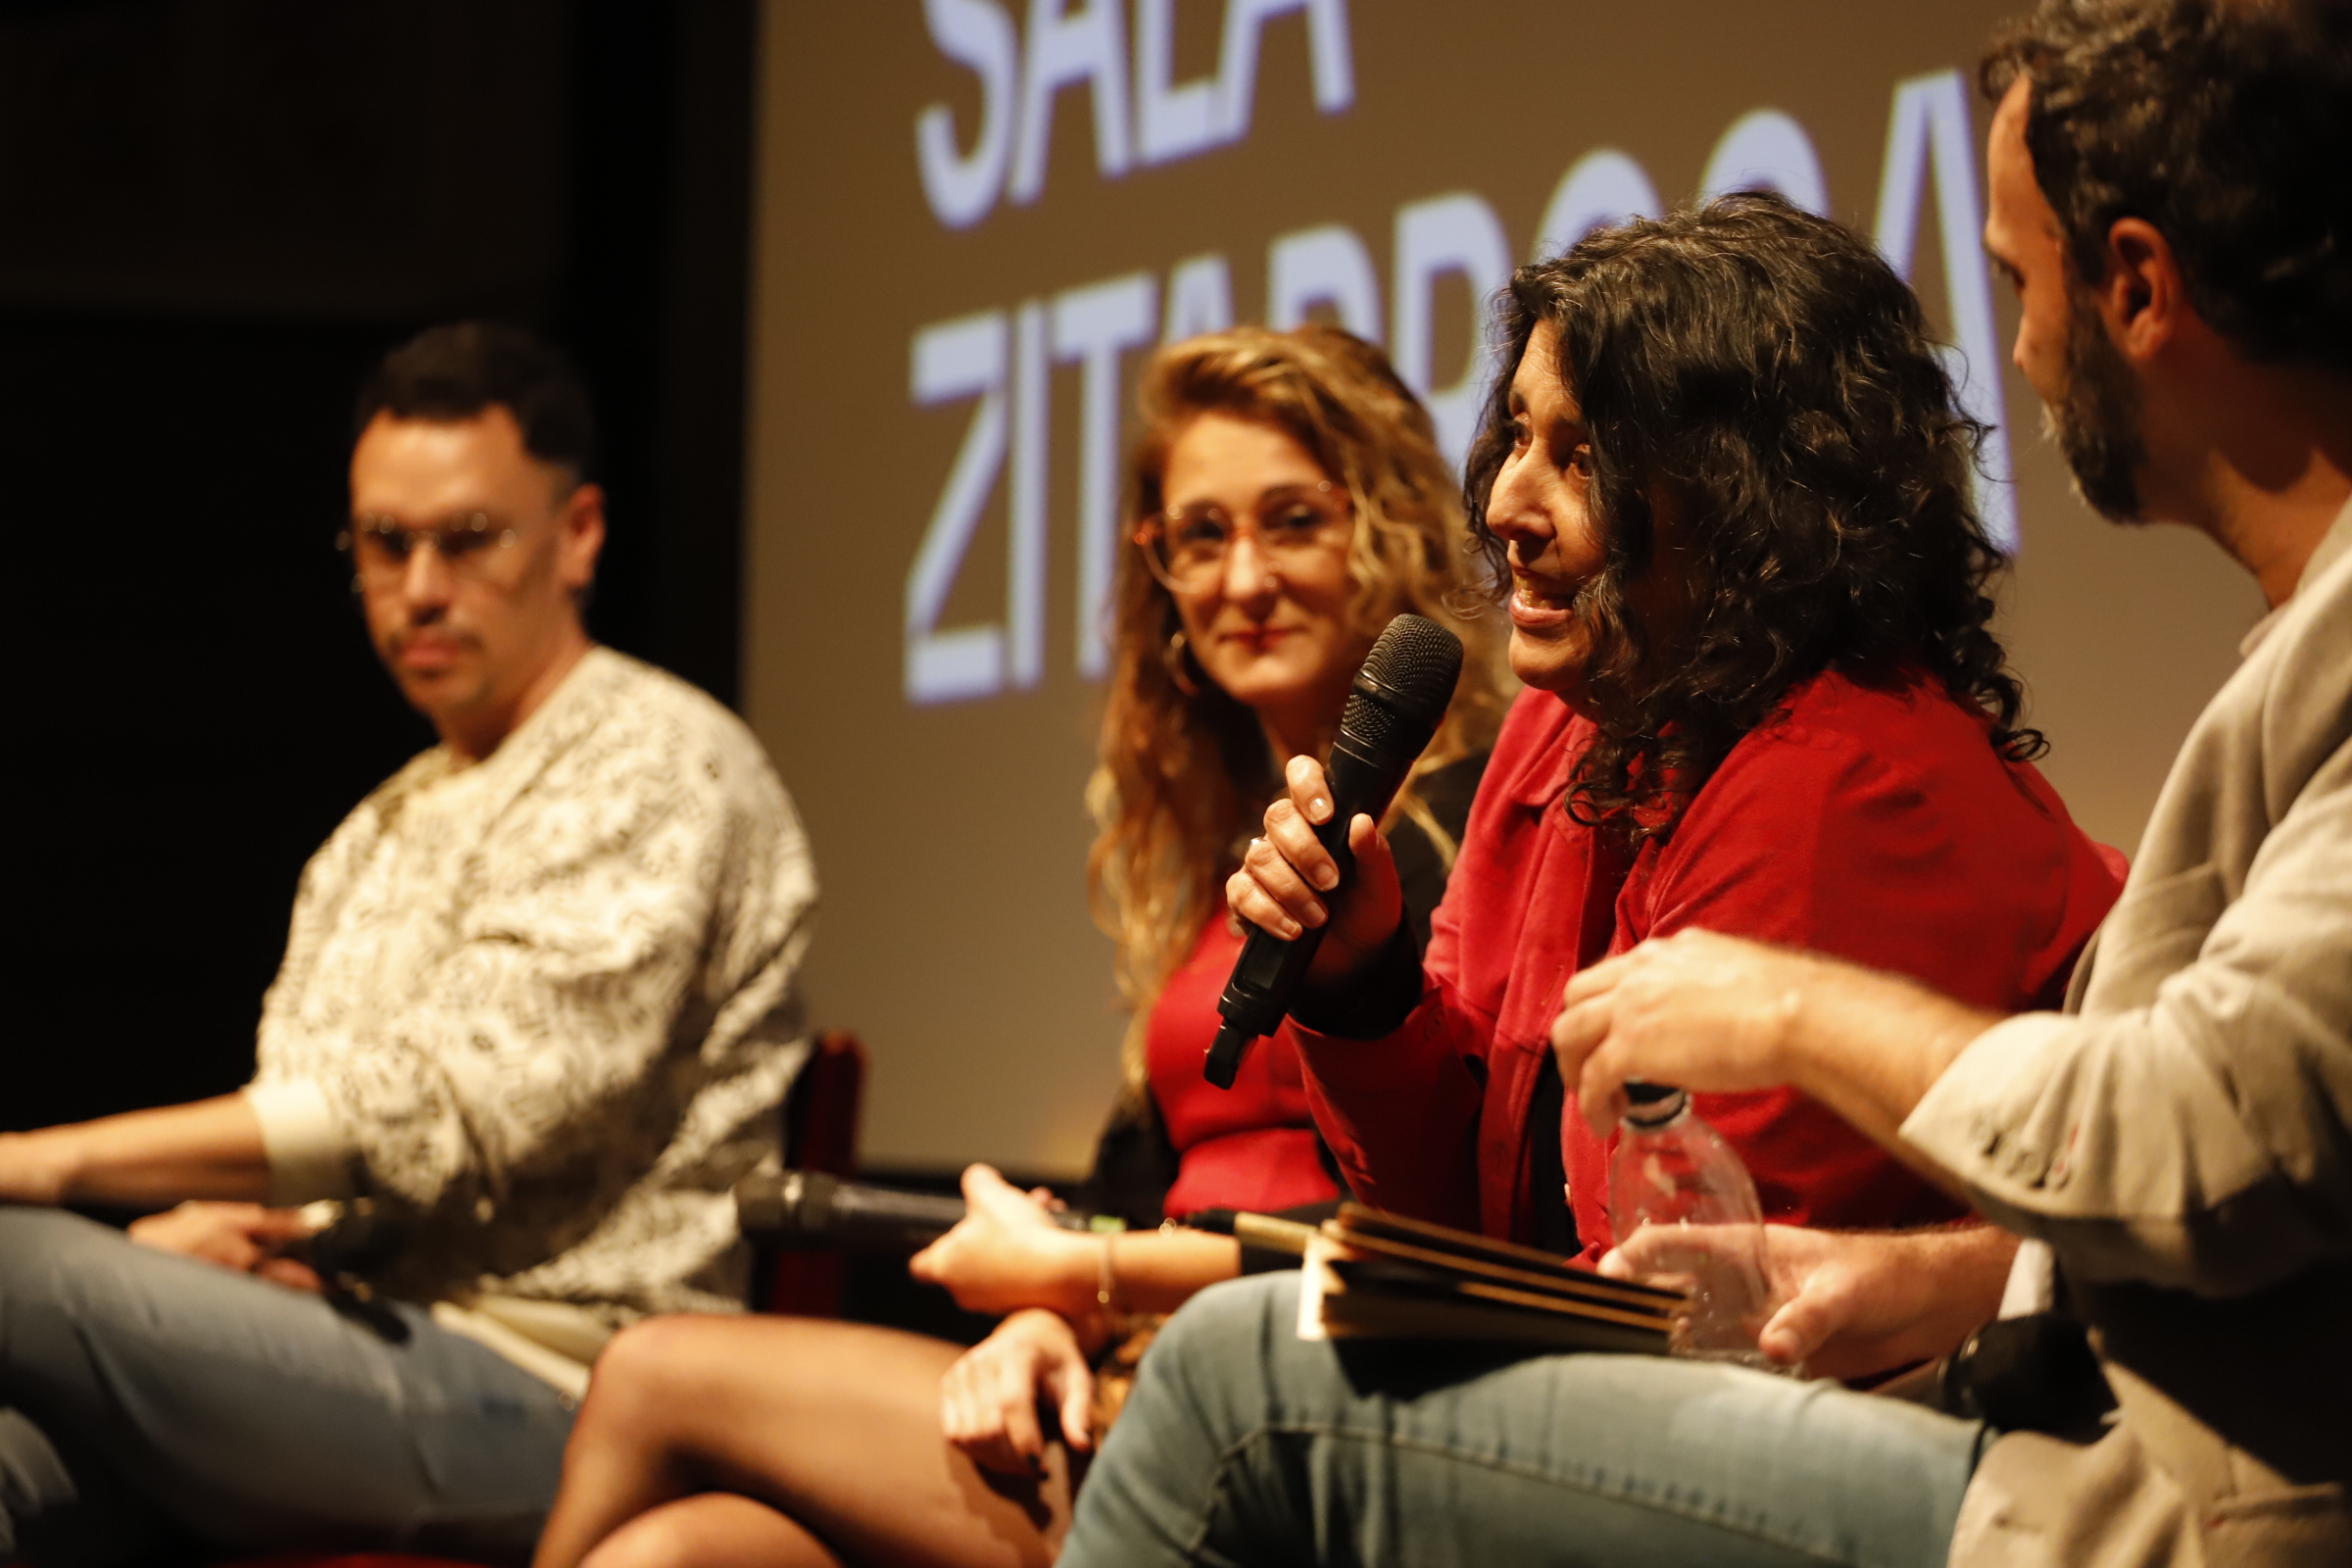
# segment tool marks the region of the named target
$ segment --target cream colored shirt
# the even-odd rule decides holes
[[[611,1329],[648,1311],[739,1308],[746,1277],[728,1188],[778,1149],[778,1103],[808,1046],[794,978],[808,939],[816,886],[802,824],[757,741],[735,716],[689,685],[612,651],[596,648],[491,757],[467,766],[444,747],[421,754],[360,805],[305,868],[282,967],[266,1000],[251,1102],[261,1120],[277,1203],[368,1193],[412,1236],[380,1283],[391,1294],[491,1318],[578,1361]]]
[[[2046,1304],[2054,1256],[2119,1398],[2119,1418],[2103,1441],[2078,1446],[2030,1432],[2007,1434],[1986,1452],[1966,1498],[1950,1557],[1955,1566],[2351,1563],[2352,1251],[2352,506],[2312,556],[2295,594],[2247,640],[2245,662],[2195,723],[2159,797],[2126,888],[2078,969],[2067,1014],[2022,1014],[1985,1031],[1946,1070],[1906,1120],[1902,1136],[1967,1184],[1980,1210],[2026,1238],[2006,1307]]]

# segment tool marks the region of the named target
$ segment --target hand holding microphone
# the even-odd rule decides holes
[[[1229,905],[1253,925],[1217,1006],[1223,1023],[1207,1054],[1202,1075],[1218,1088],[1230,1088],[1250,1044],[1280,1027],[1301,983],[1327,984],[1354,974],[1396,930],[1402,911],[1393,860],[1374,827],[1442,722],[1459,677],[1464,651],[1455,635],[1425,616],[1397,614],[1375,643],[1353,681],[1327,768],[1295,761],[1287,775],[1291,796],[1268,808],[1265,836],[1254,841],[1228,888]],[[1369,858],[1360,887],[1349,885],[1359,850]]]
[[[737,1182],[733,1190],[739,1225],[746,1238],[796,1249],[907,1254],[923,1250],[968,1218],[971,1207],[964,1199],[864,1184],[814,1170],[755,1171]],[[1046,1205],[1035,1196],[1025,1200],[1061,1229],[1084,1232],[1102,1228],[1095,1216]],[[968,1192],[973,1178],[967,1170],[964,1183]]]
[[[1046,1307],[1073,1320],[1083,1319],[1095,1305],[1103,1239],[1069,1228],[1041,1193],[1026,1194],[1006,1182],[993,1167],[978,1162],[966,1168],[961,1181],[967,1208],[959,1222],[908,1260],[908,1272],[917,1280],[947,1289],[964,1310],[1000,1315],[1030,1307]]]
[[[1286,770],[1287,795],[1267,808],[1263,837],[1254,840],[1226,888],[1228,906],[1242,921],[1291,941],[1311,927],[1324,933],[1305,979],[1307,984],[1321,988],[1345,983],[1392,939],[1403,916],[1401,892],[1391,850],[1372,817],[1361,810],[1338,824],[1326,771],[1312,757],[1295,757]],[[1335,828],[1345,832],[1353,873],[1343,881],[1343,868],[1319,835]]]

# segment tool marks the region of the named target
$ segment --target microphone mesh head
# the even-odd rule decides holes
[[[1358,677],[1359,693],[1367,683],[1378,690],[1384,704],[1434,728],[1451,700],[1464,657],[1460,640],[1445,627],[1425,617],[1407,612],[1395,616],[1363,662]]]
[[[1362,748],[1386,751],[1393,745],[1392,736],[1399,731],[1411,729],[1421,731],[1420,744],[1425,745],[1435,725],[1410,721],[1386,703],[1367,695],[1360,687],[1350,692],[1343,711],[1342,734]]]

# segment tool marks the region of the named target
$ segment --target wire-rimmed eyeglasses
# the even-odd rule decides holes
[[[1237,518],[1214,505],[1165,510],[1138,522],[1133,536],[1153,575],[1173,592],[1202,592],[1222,577],[1233,540],[1244,532],[1252,535],[1274,572],[1297,567],[1318,555],[1345,548],[1350,533],[1352,507],[1347,491],[1327,479],[1310,486],[1282,486],[1263,493],[1250,513]]]
[[[455,514],[435,524],[412,527],[385,515],[356,515],[337,538],[337,547],[349,557],[356,572],[366,582],[383,585],[399,580],[418,547],[428,547],[454,574],[474,577],[484,576],[518,540],[517,530],[483,512]]]

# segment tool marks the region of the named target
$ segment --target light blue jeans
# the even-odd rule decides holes
[[[1717,1364],[1608,1354],[1531,1355],[1452,1345],[1299,1342],[1296,1334],[1297,1273],[1241,1280],[1203,1293],[1173,1318],[1144,1359],[1136,1389],[1086,1478],[1059,1568],[1129,1568],[1149,1564],[1379,1564],[1516,1568],[1525,1565],[1866,1565],[1877,1568],[1942,1568],[1962,1494],[1986,1438],[1985,1429],[1901,1402]]]
[[[500,1562],[527,1557],[557,1487],[572,1410],[556,1391],[480,1346],[438,1328],[423,1311],[400,1306],[411,1336],[396,1346],[314,1297],[129,1243],[118,1232],[55,1210],[0,1206],[0,1563],[23,1555],[46,1568],[92,1568],[198,1545],[217,1552],[410,1547]]]

